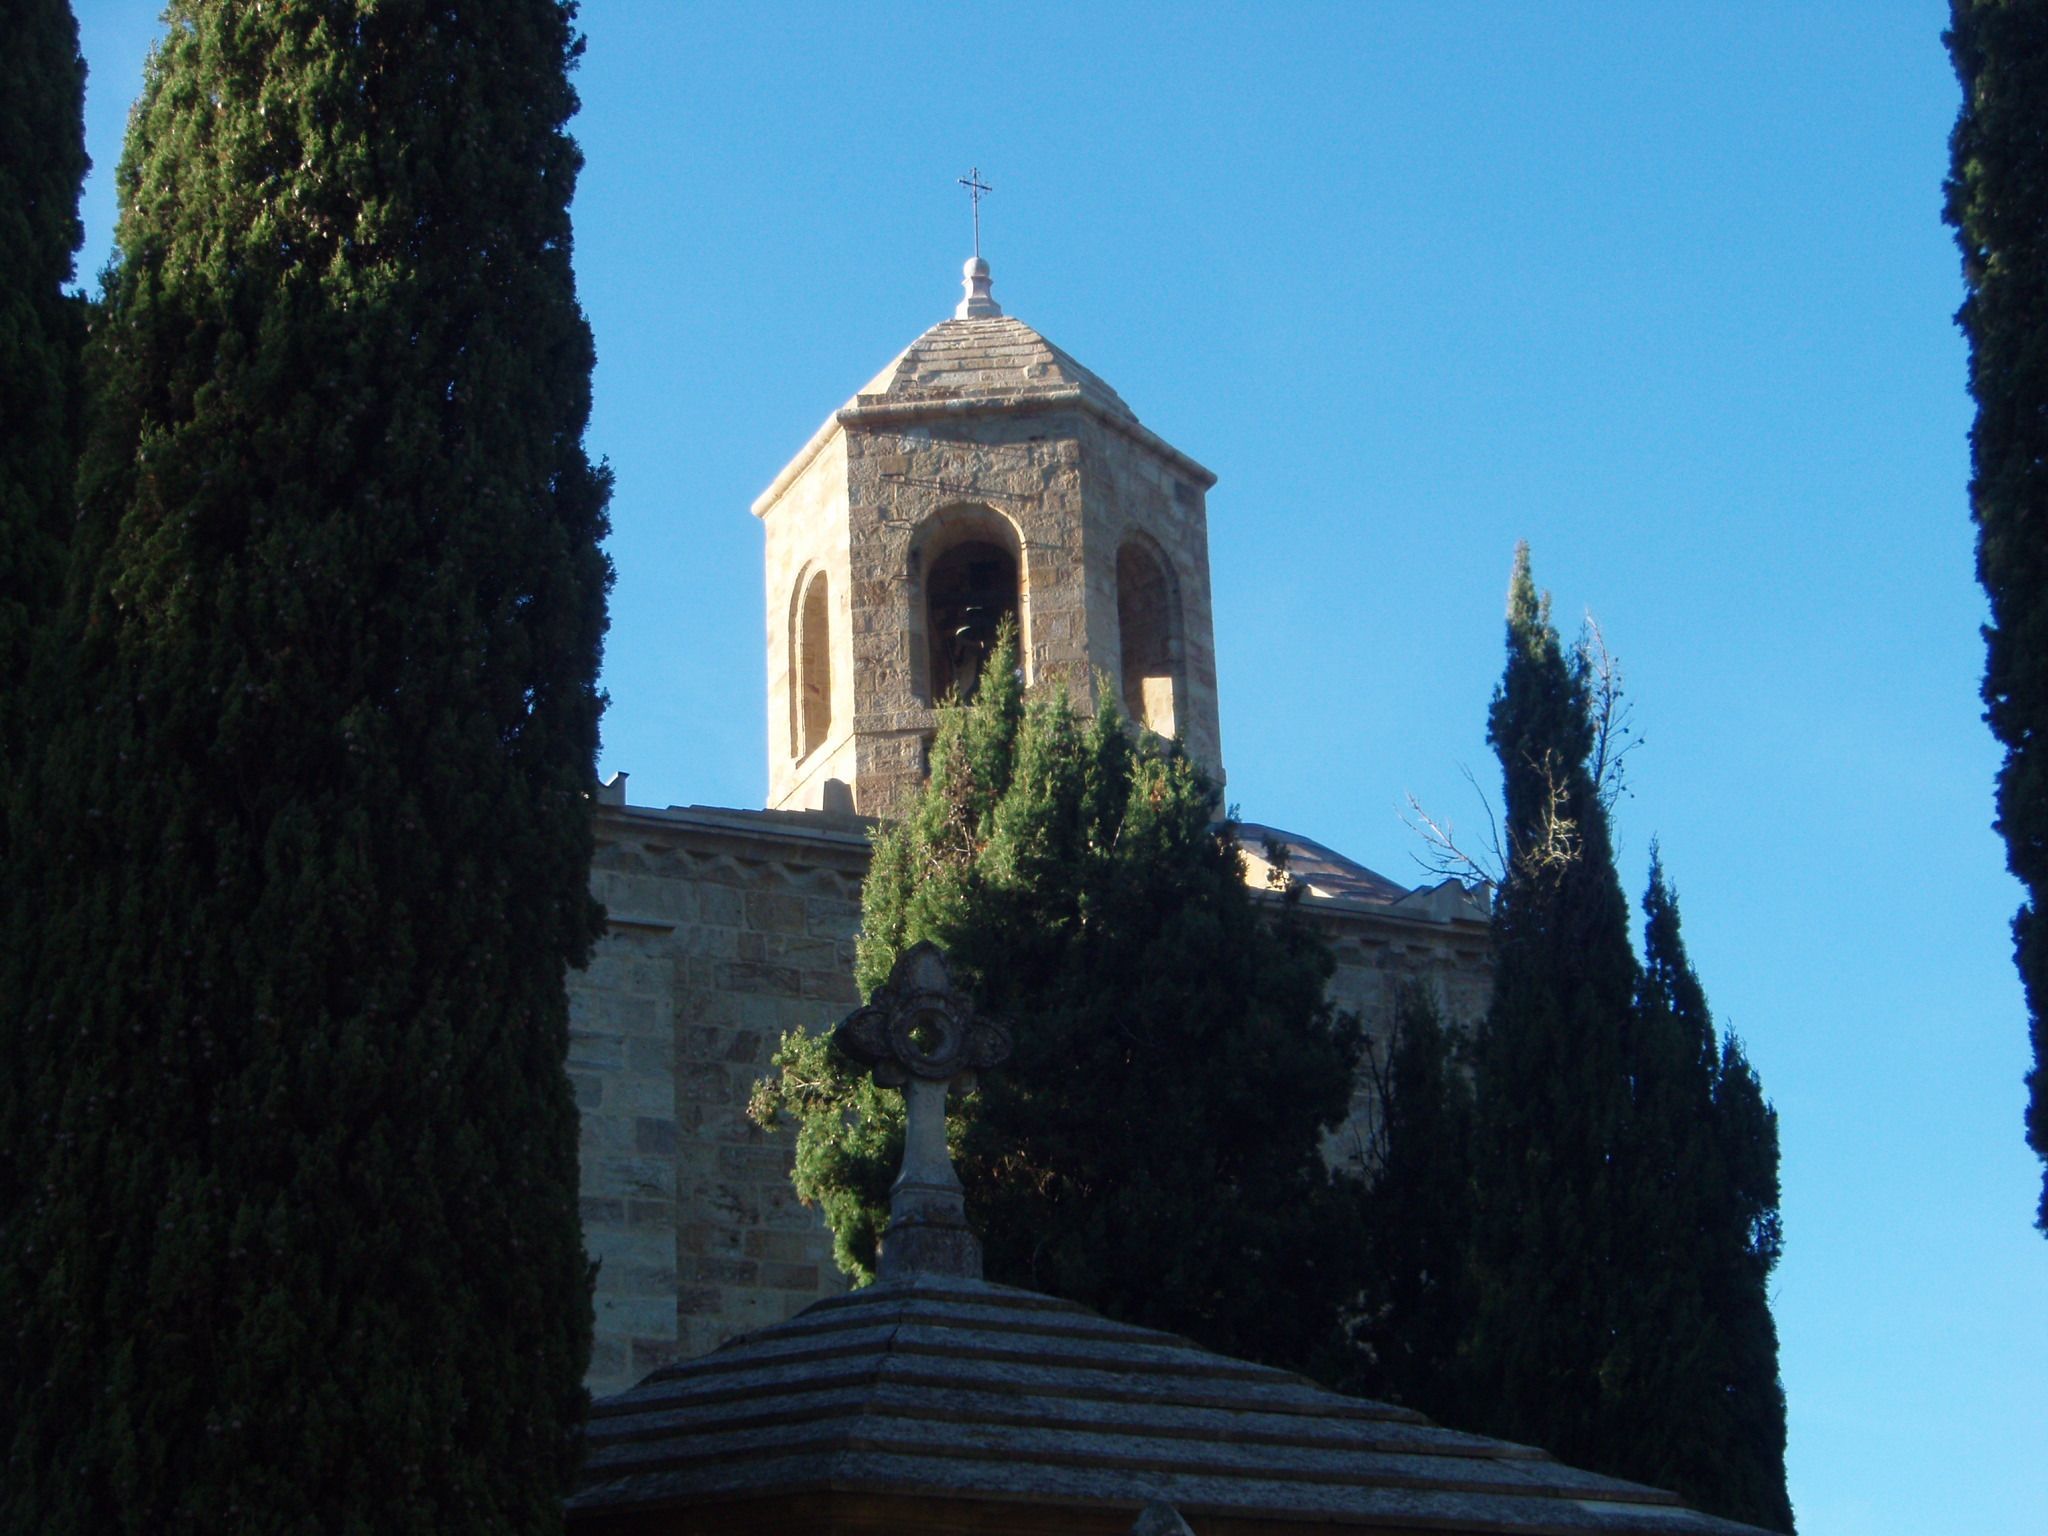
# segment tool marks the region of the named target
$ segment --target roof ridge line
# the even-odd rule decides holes
[[[1263,1381],[1275,1385],[1294,1385],[1320,1391],[1311,1380],[1279,1368],[1236,1360],[1190,1345],[1185,1352],[1195,1357],[1187,1362],[1120,1362],[1108,1351],[1077,1352],[1077,1357],[1060,1359],[1060,1365],[1122,1371],[1126,1374],[1226,1380],[1243,1384]],[[768,1366],[785,1366],[870,1351],[876,1345],[862,1342],[823,1347],[801,1340],[797,1347],[764,1358],[743,1359],[720,1350],[687,1363],[691,1374],[715,1375]],[[1007,1360],[1036,1358],[1020,1347],[996,1345],[971,1352],[958,1352],[899,1338],[903,1329],[917,1320],[913,1319],[891,1320],[883,1351],[888,1354]],[[645,1383],[674,1380],[684,1373],[684,1362],[650,1374]]]
[[[841,1369],[832,1376],[812,1376],[777,1385],[712,1386],[683,1395],[627,1400],[639,1387],[592,1404],[591,1424],[701,1405],[708,1406],[756,1397],[772,1391],[786,1397],[813,1396],[881,1380],[880,1362],[862,1369]],[[1470,1434],[1438,1424],[1413,1410],[1371,1399],[1352,1398],[1313,1386],[1299,1395],[1258,1402],[1248,1410],[1277,1416],[1333,1418],[1354,1423],[1399,1423],[1455,1435]],[[1246,1404],[1242,1389],[1257,1383],[1236,1383],[1237,1390],[1207,1389],[1181,1373],[1149,1373],[1144,1379],[1162,1384],[1160,1391],[1068,1382],[1059,1390],[1066,1399],[1144,1407],[1166,1402],[1202,1409],[1228,1410]],[[1047,1395],[1045,1384],[973,1378],[969,1385],[923,1366],[922,1361],[951,1358],[934,1351],[915,1356],[896,1351],[890,1385],[980,1391],[1022,1400]],[[1497,1440],[1517,1460],[1554,1460],[1543,1449]],[[795,1360],[796,1364],[860,1358],[861,1351],[847,1350]],[[792,1361],[788,1358],[752,1364],[752,1372],[771,1371]],[[1109,1378],[1135,1381],[1132,1373],[1088,1367]],[[744,1374],[736,1370],[716,1373],[727,1378]]]
[[[1633,1483],[1612,1491],[1571,1484],[1546,1486],[1517,1478],[1507,1485],[1482,1479],[1433,1477],[1421,1472],[1397,1471],[1361,1476],[1352,1471],[1284,1463],[1230,1465],[1128,1453],[1102,1452],[1089,1455],[1090,1470],[1148,1472],[1229,1480],[1244,1483],[1280,1483],[1441,1491],[1493,1497],[1524,1497],[1598,1504],[1616,1503],[1645,1508],[1685,1507],[1675,1494]],[[810,1451],[825,1451],[835,1462],[844,1455],[896,1455],[956,1461],[986,1460],[995,1455],[1006,1461],[1042,1465],[1067,1465],[1071,1456],[1062,1449],[1012,1445],[998,1452],[981,1443],[946,1444],[852,1428],[871,1414],[863,1407],[837,1420],[821,1420],[814,1431],[761,1449],[778,1457]],[[637,1461],[672,1469],[703,1463],[722,1465],[735,1454],[730,1448],[707,1445],[659,1456],[609,1458],[597,1471],[606,1476],[634,1476]],[[1461,1458],[1493,1464],[1490,1458]]]
[[[949,1414],[924,1413],[911,1405],[872,1400],[852,1406],[860,1412],[891,1419],[922,1419],[951,1423],[978,1423],[1014,1428],[1039,1428],[1072,1433],[1114,1434],[1136,1439],[1190,1441],[1213,1445],[1274,1446],[1494,1462],[1515,1467],[1551,1463],[1551,1459],[1513,1442],[1492,1440],[1430,1424],[1418,1426],[1451,1437],[1446,1444],[1431,1445],[1377,1435],[1369,1426],[1407,1421],[1372,1418],[1341,1420],[1336,1424],[1360,1426],[1355,1439],[1338,1432],[1291,1434],[1278,1430],[1239,1430],[1218,1436],[1210,1426],[1119,1421],[1102,1417],[1063,1419],[1048,1412],[985,1406]],[[713,1434],[773,1427],[804,1421],[809,1410],[792,1399],[852,1391],[861,1383],[850,1377],[823,1388],[785,1394],[780,1407],[718,1418],[710,1427]],[[615,1433],[598,1443],[605,1445],[639,1444],[696,1432],[690,1425],[652,1424]],[[649,1415],[720,1411],[731,1398],[647,1411]],[[1081,1399],[1084,1403],[1138,1406],[1124,1399],[1097,1397]],[[890,1382],[886,1385],[923,1388],[928,1382]],[[1002,1396],[1032,1399],[1043,1395],[1015,1393]],[[1200,1408],[1202,1412],[1227,1413],[1226,1408]]]

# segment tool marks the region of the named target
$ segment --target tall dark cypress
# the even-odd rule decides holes
[[[1445,1025],[1434,998],[1420,982],[1401,986],[1390,1036],[1368,1058],[1379,1111],[1367,1152],[1369,1187],[1364,1198],[1363,1278],[1351,1335],[1351,1368],[1338,1383],[1348,1390],[1403,1403],[1451,1425],[1469,1422],[1461,1350],[1471,1319],[1472,1092],[1459,1046],[1461,1035]]]
[[[75,22],[66,0],[24,0],[8,9],[7,46],[0,50],[0,1297],[5,1297],[30,1188],[37,1115],[23,1012],[44,904],[31,769],[43,750],[55,704],[67,694],[57,681],[65,552],[72,523],[80,432],[80,356],[84,334],[84,300],[66,294],[82,232],[76,209],[86,168],[83,123],[84,70]]]
[[[1476,1040],[1475,1261],[1478,1297],[1471,1351],[1474,1401],[1484,1428],[1542,1445],[1569,1463],[1628,1473],[1628,1406],[1609,1391],[1629,1274],[1625,1142],[1632,1118],[1627,1053],[1636,976],[1627,905],[1615,873],[1606,812],[1588,763],[1594,740],[1584,668],[1565,652],[1534,585],[1525,545],[1517,551],[1509,597],[1506,669],[1490,710],[1489,736],[1502,764],[1507,865],[1495,908],[1495,990]]]
[[[1724,1364],[1722,1407],[1728,1430],[1727,1472],[1716,1504],[1719,1511],[1787,1532],[1794,1528],[1786,1481],[1786,1402],[1778,1365],[1778,1337],[1769,1304],[1769,1278],[1782,1252],[1777,1116],[1736,1037],[1724,1037],[1714,1091],[1714,1133],[1720,1178],[1706,1271],[1709,1310],[1718,1328]]]
[[[1507,665],[1490,714],[1490,737],[1503,765],[1507,864],[1495,911],[1495,991],[1475,1044],[1474,1309],[1464,1385],[1474,1420],[1492,1432],[1540,1444],[1566,1461],[1675,1490],[1705,1509],[1791,1530],[1783,1468],[1785,1412],[1765,1287],[1778,1247],[1776,1122],[1739,1048],[1721,1045],[1679,935],[1676,905],[1653,858],[1644,964],[1633,953],[1594,756],[1597,732],[1592,676],[1584,653],[1567,656],[1532,583],[1526,546],[1518,550],[1509,598]]]
[[[2037,0],[1952,0],[1952,24],[1947,39],[1964,96],[1952,139],[1946,210],[1962,252],[1966,295],[1958,317],[1970,344],[1969,380],[1978,409],[1972,432],[1971,510],[1978,529],[1978,572],[1991,606],[1983,696],[1991,729],[2008,751],[1997,781],[1997,825],[2006,843],[2009,867],[2025,886],[2025,900],[2013,923],[2016,959],[2028,1002],[2033,1051],[2025,1125],[2029,1145],[2048,1163],[2048,921],[2041,909],[2048,882],[2048,6]],[[2048,1234],[2048,1168],[2044,1171],[2036,1224]]]
[[[17,782],[35,706],[30,660],[33,637],[61,598],[64,552],[72,520],[79,433],[79,355],[84,333],[82,300],[66,293],[83,233],[76,209],[87,165],[83,131],[84,66],[78,50],[77,28],[67,0],[21,0],[11,7],[6,48],[0,51],[0,787]]]
[[[43,1531],[526,1532],[555,1529],[581,1411],[591,1314],[576,1214],[575,1116],[566,1079],[564,968],[585,958],[599,921],[587,890],[608,478],[582,451],[593,353],[570,269],[572,7],[552,0],[307,0],[290,6],[178,0],[150,64],[119,174],[119,252],[89,355],[95,398],[74,548],[79,697],[41,788],[62,846],[29,1024],[44,1072],[35,1198],[0,1286],[0,1528]]]
[[[1645,911],[1643,967],[1631,1051],[1636,1116],[1628,1147],[1635,1167],[1632,1220],[1639,1270],[1626,1335],[1624,1388],[1636,1402],[1636,1452],[1641,1476],[1677,1490],[1709,1512],[1789,1532],[1793,1527],[1785,1474],[1786,1410],[1767,1284],[1781,1249],[1776,1118],[1735,1038],[1721,1039],[1682,940],[1677,902],[1654,850]]]

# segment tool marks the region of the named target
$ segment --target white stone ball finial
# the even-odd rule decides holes
[[[1004,313],[998,303],[992,298],[990,268],[986,260],[977,255],[968,259],[963,266],[963,297],[955,311],[955,318],[998,317]]]

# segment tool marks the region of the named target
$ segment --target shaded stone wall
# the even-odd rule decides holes
[[[1491,956],[1488,925],[1482,921],[1396,917],[1363,903],[1309,899],[1302,903],[1311,923],[1331,949],[1337,964],[1327,994],[1338,1007],[1359,1016],[1382,1060],[1394,1018],[1397,987],[1406,979],[1419,980],[1434,993],[1445,1022],[1468,1029],[1475,1028],[1490,1000]],[[1331,1166],[1362,1170],[1364,1149],[1378,1109],[1369,1078],[1364,1073],[1355,1087],[1350,1118],[1325,1140],[1324,1153]]]
[[[785,1030],[828,1027],[856,1005],[853,946],[869,846],[863,821],[816,812],[644,808],[600,806],[593,890],[608,908],[609,928],[588,970],[570,975],[570,1068],[582,1114],[582,1210],[587,1248],[600,1265],[596,1288],[596,1336],[588,1385],[599,1395],[623,1390],[666,1361],[700,1354],[736,1335],[780,1321],[842,1288],[821,1218],[798,1204],[790,1185],[794,1137],[765,1135],[745,1119],[747,1096]],[[1371,901],[1309,897],[1302,906],[1338,959],[1330,996],[1384,1038],[1401,977],[1424,978],[1454,1021],[1474,1022],[1486,1006],[1487,925],[1455,907],[1396,914]],[[1338,1165],[1355,1162],[1374,1108],[1362,1083],[1351,1122],[1331,1135],[1325,1153]]]
[[[727,1338],[783,1319],[842,1287],[821,1220],[798,1204],[790,1187],[791,1139],[767,1137],[745,1119],[745,1102],[783,1031],[831,1025],[856,1004],[852,946],[869,846],[861,823],[815,814],[604,807],[592,887],[609,911],[609,930],[587,971],[570,975],[570,1068],[582,1114],[582,1209],[587,1249],[597,1262],[596,1332],[588,1385],[598,1394],[622,1390],[665,1361],[706,1351]]]

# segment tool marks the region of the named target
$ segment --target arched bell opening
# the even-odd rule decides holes
[[[919,691],[926,703],[936,704],[950,697],[971,700],[1004,618],[1017,622],[1021,651],[1023,633],[1021,549],[1013,525],[989,508],[959,508],[933,517],[914,551],[913,561],[922,571],[920,613],[923,634],[914,638],[924,666]]]
[[[832,725],[832,689],[829,636],[829,588],[826,574],[819,570],[800,582],[792,606],[790,650],[791,662],[791,757],[801,760],[826,742]]]
[[[1132,721],[1168,739],[1177,736],[1184,705],[1185,687],[1179,598],[1169,567],[1161,552],[1146,539],[1134,536],[1120,547],[1117,560],[1117,609],[1120,644],[1120,666],[1123,704]]]

